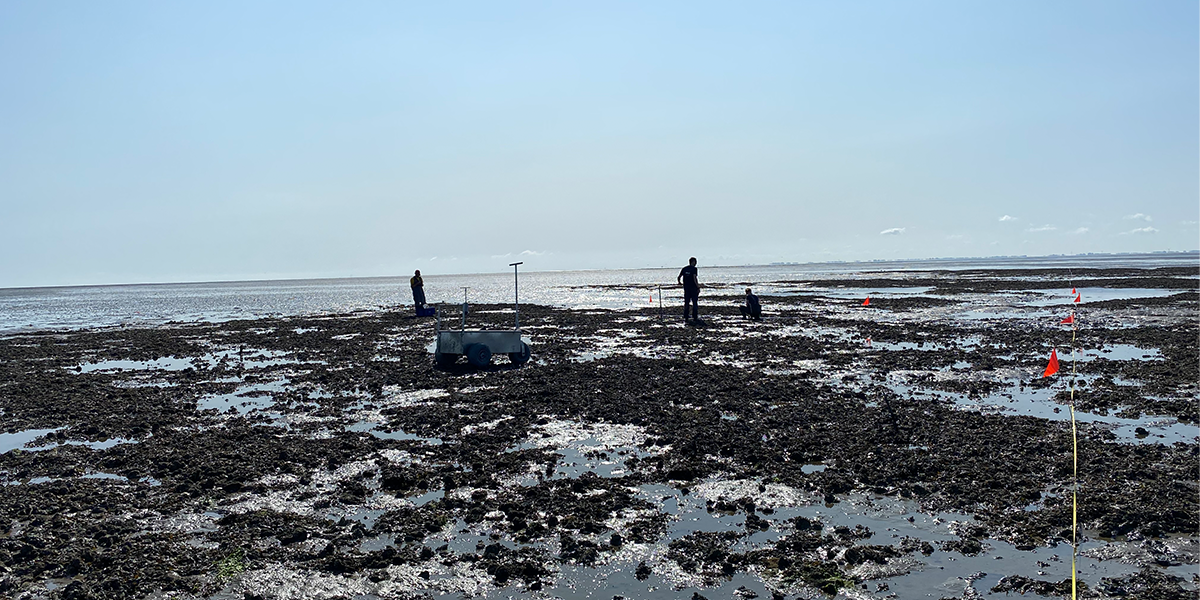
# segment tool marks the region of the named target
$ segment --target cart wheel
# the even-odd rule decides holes
[[[508,356],[511,362],[516,365],[522,365],[530,360],[531,354],[531,349],[529,345],[523,342],[521,351],[508,353]]]
[[[456,362],[459,355],[442,353],[435,353],[435,364],[440,367],[448,367],[452,365]]]
[[[466,353],[469,363],[476,367],[483,367],[488,366],[491,362],[491,357],[492,353],[489,347],[484,344],[471,344],[466,348]]]

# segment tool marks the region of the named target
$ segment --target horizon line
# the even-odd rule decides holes
[[[962,256],[910,258],[812,261],[803,262],[777,261],[766,263],[734,264],[724,265],[717,264],[704,266],[704,268],[727,268],[837,264],[843,265],[858,264],[879,264],[920,261],[938,261],[1000,259],[1029,259],[1176,254],[1200,254],[1200,249],[1188,250],[1167,250],[1136,252],[1094,252],[1074,254]],[[402,278],[408,275],[397,274],[393,275],[371,275],[227,279],[179,281],[162,281],[15,286],[0,286],[2,291],[68,288],[101,287],[125,287],[163,285],[191,285],[249,283],[272,283],[298,281],[366,280],[373,279]],[[674,268],[665,266],[653,267],[636,267],[590,268],[582,269],[552,269],[525,271],[529,273],[550,273],[600,271],[618,271]],[[501,271],[491,272],[449,272],[428,276],[435,277],[446,275],[495,275]]]

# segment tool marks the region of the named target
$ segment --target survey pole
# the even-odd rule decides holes
[[[514,268],[514,296],[515,318],[515,329],[519,329],[519,303],[518,270],[518,265],[524,264],[523,261],[509,264]]]
[[[463,287],[464,297],[464,301],[462,307],[462,320],[460,330],[461,331],[465,330],[465,323],[467,316],[468,307],[467,298],[467,293],[468,287]]]

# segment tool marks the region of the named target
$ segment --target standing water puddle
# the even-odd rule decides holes
[[[0,454],[6,453],[15,449],[24,449],[25,445],[41,437],[59,430],[61,428],[51,428],[49,429],[35,429],[20,431],[12,433],[0,433]]]
[[[934,400],[949,401],[960,409],[977,411],[986,414],[1012,414],[1035,417],[1057,421],[1069,421],[1071,417],[1069,407],[1051,400],[1059,389],[1046,389],[1020,388],[1017,384],[1006,391],[975,399],[961,395],[935,391],[925,391],[889,380],[886,384],[900,395],[908,395],[911,390],[913,397],[927,397]],[[1153,416],[1144,416],[1137,418],[1122,418],[1114,414],[1104,415],[1076,410],[1075,420],[1080,423],[1102,424],[1112,431],[1122,443],[1152,443],[1171,444],[1178,442],[1195,444],[1200,433],[1200,427],[1192,424],[1182,423],[1173,417]],[[1138,428],[1144,429],[1149,435],[1140,434]],[[1119,409],[1111,413],[1120,413]]]
[[[1163,358],[1159,349],[1155,348],[1143,348],[1126,344],[1114,344],[1098,349],[1084,350],[1077,354],[1070,352],[1065,352],[1061,355],[1060,360],[1069,362],[1076,355],[1079,362],[1089,362],[1101,358],[1114,361],[1123,360],[1162,360]]]
[[[687,493],[677,488],[656,484],[639,486],[637,496],[671,518],[666,535],[650,544],[626,543],[622,548],[602,554],[595,566],[562,565],[545,591],[552,597],[572,600],[621,597],[661,600],[691,597],[694,592],[709,598],[771,597],[772,591],[783,586],[788,596],[828,597],[802,585],[785,586],[772,572],[754,569],[714,580],[686,571],[667,557],[669,544],[697,533],[726,533],[735,539],[727,546],[728,552],[744,553],[773,548],[776,540],[797,533],[790,523],[799,517],[819,528],[824,536],[849,531],[855,539],[848,546],[896,545],[906,538],[927,545],[929,553],[915,551],[888,558],[883,565],[868,561],[849,569],[849,574],[865,581],[858,589],[841,589],[837,598],[899,597],[906,598],[980,597],[1006,576],[1017,575],[1054,582],[1070,578],[1071,552],[1069,545],[1019,550],[1004,540],[981,539],[981,551],[973,557],[942,548],[942,544],[959,540],[959,531],[969,528],[974,521],[970,515],[950,512],[924,513],[915,502],[860,493],[840,496],[838,503],[824,504],[821,497],[779,485],[760,486],[758,481],[701,483]],[[1078,559],[1080,578],[1094,588],[1105,577],[1121,577],[1137,572],[1139,568],[1119,558],[1144,551],[1131,542],[1083,541]],[[485,545],[497,543],[509,549],[538,548],[552,556],[559,552],[558,542],[553,539],[523,543],[493,538],[487,522],[471,525],[459,520],[448,529],[428,536],[423,543],[431,549],[447,544],[452,552],[480,552]],[[766,530],[747,530],[746,500],[754,501],[756,522],[768,524]],[[384,535],[367,542],[365,550],[375,550],[394,543],[393,536]],[[1175,575],[1188,576],[1193,566],[1181,565],[1166,569]],[[432,582],[454,577],[449,572],[431,579],[428,591],[441,597]],[[603,532],[588,539],[603,546],[609,534]],[[643,561],[652,570],[640,578],[634,574]],[[713,502],[735,508],[714,511]],[[518,588],[505,588],[510,594],[522,593]]]
[[[793,290],[779,294],[784,296],[801,295],[810,295],[844,299],[853,299],[864,300],[868,297],[877,298],[897,297],[922,295],[930,292],[935,288],[929,287],[863,288],[859,287],[810,287]]]
[[[424,437],[416,434],[408,433],[401,429],[395,429],[391,431],[382,431],[378,429],[382,424],[374,422],[362,421],[347,426],[346,431],[362,432],[366,432],[379,439],[404,440],[413,440],[420,441],[428,445],[440,445],[445,442],[439,438]]]
[[[139,371],[150,370],[181,371],[193,367],[192,359],[184,358],[165,357],[150,361],[110,360],[81,364],[78,372],[85,373],[96,371]]]
[[[289,382],[286,378],[270,382],[240,385],[233,393],[216,395],[204,397],[197,400],[197,406],[199,410],[217,409],[220,413],[225,413],[231,410],[243,415],[255,410],[263,410],[269,408],[275,404],[272,393],[282,392]]]
[[[1021,303],[1028,306],[1072,306],[1085,305],[1090,302],[1095,302],[1113,300],[1125,300],[1141,298],[1160,298],[1179,293],[1184,290],[1174,290],[1143,288],[1077,288],[1080,299],[1079,305],[1074,302],[1075,296],[1070,294],[1068,290],[1040,293],[1036,297]]]

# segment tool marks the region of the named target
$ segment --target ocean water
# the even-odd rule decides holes
[[[217,321],[273,316],[342,313],[412,304],[407,275],[396,277],[122,285],[0,289],[0,332],[157,324],[173,321]],[[846,279],[850,289],[853,281],[883,271],[895,274],[936,270],[1051,268],[1068,270],[1086,268],[1185,266],[1200,266],[1200,254],[1191,252],[1057,257],[1017,257],[833,263],[817,263],[723,267],[699,267],[706,294],[740,294],[743,287],[753,285],[759,294],[785,293],[796,290],[795,282],[810,279]],[[570,308],[625,309],[658,305],[659,295],[671,305],[681,294],[675,283],[678,268],[567,271],[537,271],[532,261],[519,278],[519,301]],[[465,275],[423,274],[428,302],[456,305],[466,300],[472,303],[513,303],[514,279],[512,270],[501,266],[496,272]]]

